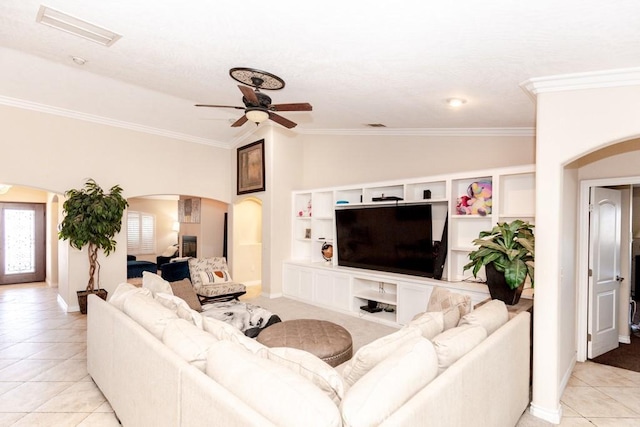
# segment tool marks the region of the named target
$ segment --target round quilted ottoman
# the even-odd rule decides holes
[[[341,326],[327,321],[308,319],[298,319],[276,323],[264,329],[257,337],[257,341],[269,347],[289,347],[304,350],[315,355],[333,367],[337,366],[351,358],[353,350],[352,338],[349,332]]]

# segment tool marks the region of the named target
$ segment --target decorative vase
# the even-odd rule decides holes
[[[485,268],[487,279],[487,284],[492,299],[497,299],[502,301],[509,305],[514,305],[518,303],[524,287],[524,281],[520,286],[515,289],[511,289],[507,283],[503,273],[496,270],[493,263],[488,263]]]

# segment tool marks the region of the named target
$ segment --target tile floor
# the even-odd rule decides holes
[[[77,426],[119,426],[113,410],[88,375],[86,369],[86,321],[84,315],[63,312],[57,302],[57,291],[40,282],[36,284],[0,286],[0,426],[41,426],[54,427]],[[578,363],[562,398],[564,414],[561,426],[640,426],[640,373],[632,372],[588,362]],[[517,425],[522,427],[552,426],[525,412]]]

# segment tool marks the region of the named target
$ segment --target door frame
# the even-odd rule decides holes
[[[580,189],[578,211],[578,240],[577,245],[578,255],[577,270],[576,274],[577,280],[577,302],[576,309],[577,313],[576,336],[576,344],[577,348],[576,361],[583,362],[587,360],[588,305],[589,303],[588,287],[589,249],[589,219],[590,187],[606,187],[611,186],[634,185],[640,184],[640,176],[630,176],[628,177],[605,178],[586,180],[580,180]],[[622,272],[623,276],[626,280],[630,280],[629,272]]]

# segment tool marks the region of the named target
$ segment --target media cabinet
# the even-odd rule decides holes
[[[482,270],[477,281],[469,270],[463,273],[463,267],[468,261],[468,254],[475,249],[472,242],[482,230],[489,230],[498,222],[520,219],[534,223],[535,217],[535,170],[533,165],[522,166],[348,186],[292,192],[291,257],[283,264],[283,292],[285,296],[316,305],[396,326],[405,324],[417,313],[424,311],[432,289],[439,286],[470,295],[475,304],[489,297]],[[335,234],[335,209],[340,206],[421,203],[432,204],[433,239],[440,241],[448,215],[447,247],[446,262],[441,280],[409,275],[339,266]],[[465,194],[470,184],[481,180],[492,182],[492,212],[486,215],[460,215],[456,213],[456,205],[459,197]],[[321,249],[324,243],[333,243],[334,255],[330,261],[324,260]],[[359,309],[370,301],[377,301],[384,311],[372,313]]]

